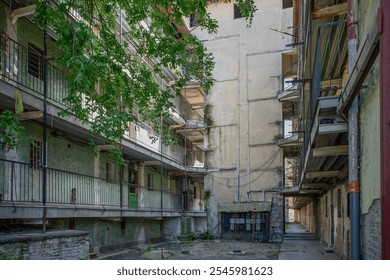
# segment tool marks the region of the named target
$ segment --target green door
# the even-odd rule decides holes
[[[137,172],[130,170],[129,171],[129,175],[128,194],[128,207],[131,208],[137,208],[138,206],[138,185],[137,183],[138,179]]]

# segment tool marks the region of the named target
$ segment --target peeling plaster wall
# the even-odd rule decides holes
[[[214,72],[215,83],[206,97],[209,113],[207,114],[212,124],[205,142],[207,150],[206,158],[207,168],[214,170],[205,177],[205,190],[210,190],[212,195],[207,204],[209,224],[212,233],[219,235],[219,222],[218,204],[223,203],[272,202],[271,223],[278,226],[282,224],[282,206],[275,192],[269,192],[280,187],[283,181],[282,174],[282,153],[276,143],[279,132],[279,122],[282,118],[282,107],[276,98],[279,84],[277,76],[282,74],[282,52],[287,50],[286,44],[291,43],[291,37],[271,30],[270,27],[287,32],[287,27],[292,25],[292,8],[282,10],[282,1],[270,0],[257,0],[256,4],[258,9],[255,14],[252,26],[248,29],[244,18],[233,19],[233,3],[211,3],[208,10],[214,18],[218,19],[219,29],[217,34],[208,34],[198,29],[194,29],[193,34],[203,41],[208,51],[213,53],[216,62]]]
[[[332,188],[319,198],[318,203],[318,213],[314,215],[318,216],[318,234],[323,244],[328,247],[333,248],[334,252],[342,259],[349,259],[349,253],[350,249],[349,244],[350,224],[348,204],[348,187],[344,184],[339,184]]]
[[[375,259],[380,258],[381,253],[380,238],[381,240],[380,199],[381,194],[380,189],[380,109],[379,56],[367,76],[365,83],[369,88],[361,90],[360,98],[360,139],[361,193],[362,234],[362,254],[364,259]]]

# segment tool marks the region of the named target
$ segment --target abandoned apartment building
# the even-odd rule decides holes
[[[20,229],[46,228],[51,244],[78,244],[78,253],[64,250],[62,254],[43,247],[48,245],[40,239],[30,240],[30,248],[21,249],[20,243],[28,237],[11,237],[0,244],[0,257],[40,259],[40,249],[47,252],[44,258],[66,258],[85,259],[89,256],[139,244],[175,240],[198,234],[208,234],[221,239],[249,240],[253,231],[269,231],[272,226],[284,231],[289,222],[299,222],[343,259],[390,259],[389,184],[389,133],[388,129],[390,88],[388,79],[390,54],[386,45],[390,43],[390,2],[383,0],[365,1],[347,0],[255,0],[257,11],[249,28],[235,2],[208,1],[208,11],[219,23],[218,33],[210,34],[197,27],[197,13],[183,19],[184,28],[200,40],[215,59],[214,84],[207,92],[197,83],[188,84],[181,93],[170,101],[176,106],[165,121],[181,139],[177,145],[165,145],[157,134],[151,141],[152,128],[146,123],[129,123],[129,131],[123,138],[121,149],[126,165],[120,166],[109,157],[107,145],[90,146],[89,126],[74,118],[57,115],[65,106],[63,100],[67,94],[67,82],[64,71],[48,62],[47,97],[43,91],[43,31],[34,25],[35,0],[3,1],[0,6],[0,111],[14,111],[16,103],[23,103],[23,111],[18,114],[28,140],[21,140],[18,149],[0,149],[0,231],[10,235]],[[166,89],[175,77],[175,71],[166,68],[159,84]],[[129,32],[121,16],[117,21],[119,35]],[[53,35],[48,51],[56,53]],[[44,153],[46,163],[42,169]]]

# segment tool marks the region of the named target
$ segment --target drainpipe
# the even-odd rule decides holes
[[[46,207],[47,191],[47,104],[48,82],[48,59],[47,36],[46,25],[44,28],[44,38],[43,67],[43,93],[44,97],[43,104],[43,136],[42,146],[43,144],[42,151],[42,201],[43,207],[42,224],[42,228],[43,232],[46,232],[46,223],[47,211]],[[46,2],[44,2],[44,7],[46,10]]]
[[[380,79],[381,89],[380,95],[381,113],[381,191],[381,228],[382,232],[381,236],[382,244],[382,259],[390,260],[390,222],[389,218],[390,201],[389,197],[390,187],[390,174],[388,171],[390,167],[390,146],[388,145],[390,137],[390,132],[389,128],[390,122],[390,112],[389,108],[390,104],[390,82],[387,74],[390,73],[390,53],[389,49],[390,41],[390,4],[388,0],[381,0],[381,6],[379,14],[381,25],[378,30],[381,34],[380,39],[380,61],[381,75]]]
[[[350,194],[350,221],[351,243],[351,259],[356,260],[360,259],[361,252],[360,251],[360,192],[358,164],[359,152],[358,148],[359,134],[359,105],[358,96],[356,96],[351,105],[348,112],[349,128],[349,181],[348,186]],[[348,0],[348,63],[349,69],[353,69],[353,63],[355,59],[357,51],[358,39],[357,35],[358,35],[356,16],[355,12],[357,7],[357,0]]]

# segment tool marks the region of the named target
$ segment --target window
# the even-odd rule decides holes
[[[328,198],[326,195],[325,200],[325,217],[328,217]]]
[[[283,9],[289,8],[293,7],[293,0],[283,0]]]
[[[43,159],[42,155],[42,151],[43,145],[41,141],[36,140],[32,140],[30,143],[30,164],[33,169],[37,169],[41,167],[43,163],[42,160]]]
[[[337,216],[340,217],[341,217],[342,211],[341,193],[341,191],[342,190],[338,189],[337,194]]]
[[[199,25],[199,17],[198,13],[193,13],[191,14],[190,15],[189,21],[190,27],[195,27]]]
[[[241,18],[244,16],[242,15],[239,8],[237,4],[232,5],[234,6],[234,19]]]
[[[28,73],[33,76],[41,80],[43,80],[43,51],[31,44],[29,44],[28,47]]]
[[[153,174],[148,174],[147,179],[147,186],[149,189],[153,189]]]
[[[115,180],[115,168],[113,163],[111,162],[107,162],[106,165],[106,178],[107,182],[114,182]]]
[[[193,187],[193,193],[194,191],[193,196],[193,198],[196,199],[197,197],[197,188],[195,187]]]

